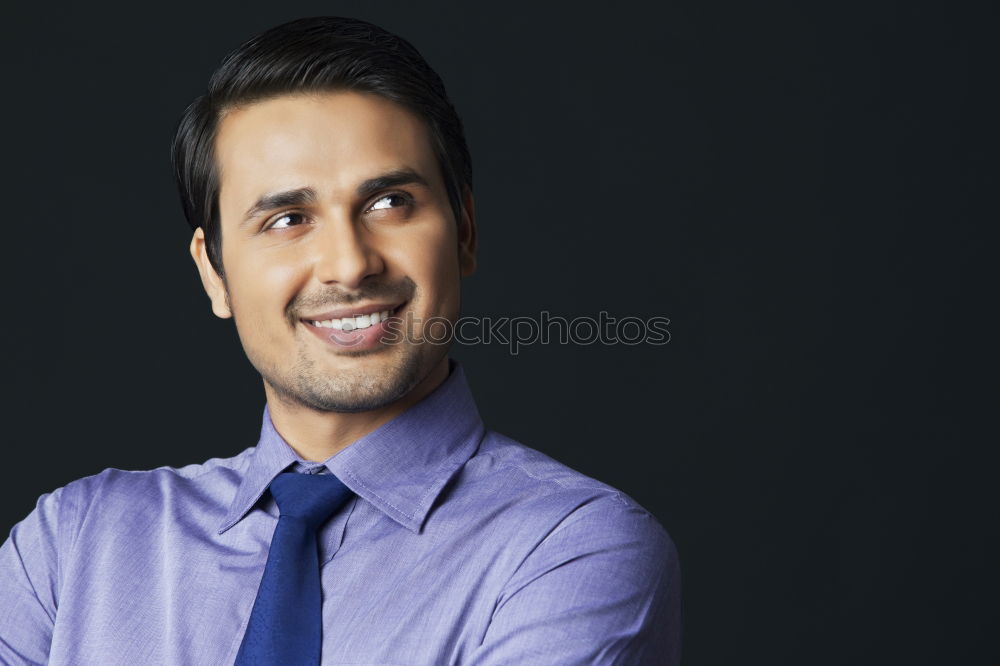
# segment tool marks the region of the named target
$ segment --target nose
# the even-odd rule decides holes
[[[315,277],[322,283],[336,283],[346,289],[356,289],[366,277],[380,273],[384,270],[383,260],[372,244],[369,232],[352,220],[344,219],[325,224],[314,237],[316,242],[314,268]]]

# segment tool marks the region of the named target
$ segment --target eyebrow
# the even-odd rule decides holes
[[[279,208],[293,206],[303,206],[313,204],[317,201],[316,190],[310,187],[304,187],[296,189],[276,192],[263,195],[247,210],[242,225],[262,213]],[[356,195],[360,198],[364,198],[381,190],[402,185],[416,184],[429,187],[428,181],[416,171],[410,168],[399,168],[365,180],[356,187]]]
[[[382,174],[364,181],[356,188],[357,197],[364,198],[381,190],[404,185],[416,184],[429,187],[428,182],[416,171],[410,168],[400,168]]]
[[[261,213],[278,208],[292,206],[302,206],[315,203],[317,198],[315,190],[309,187],[304,187],[291,190],[276,192],[263,195],[247,210],[243,222],[245,224]]]

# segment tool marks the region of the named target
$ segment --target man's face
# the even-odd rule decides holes
[[[247,356],[279,400],[321,411],[357,412],[380,408],[405,396],[446,357],[448,346],[427,341],[421,326],[395,328],[399,334],[411,328],[413,333],[393,344],[385,342],[385,322],[371,324],[373,312],[422,323],[439,316],[454,322],[459,313],[459,281],[474,269],[474,232],[471,214],[456,224],[426,127],[415,115],[382,97],[354,92],[285,95],[230,111],[221,121],[215,146],[220,178],[219,204],[225,284],[208,266],[197,234],[191,246],[217,315],[233,316]],[[429,334],[441,335],[441,325]]]

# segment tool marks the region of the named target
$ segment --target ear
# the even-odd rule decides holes
[[[200,226],[195,231],[190,246],[190,252],[199,272],[203,286],[211,301],[213,313],[220,318],[228,318],[232,317],[226,285],[214,268],[208,258],[204,233]]]
[[[472,193],[468,187],[464,189],[462,217],[458,226],[458,246],[460,273],[462,277],[466,277],[474,273],[476,266],[477,235],[476,230],[474,200]]]

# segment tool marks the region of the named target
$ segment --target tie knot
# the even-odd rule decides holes
[[[301,519],[313,529],[317,529],[321,525],[338,509],[344,504],[352,493],[334,474],[306,474],[286,472],[278,474],[270,484],[270,490],[278,506],[281,517],[292,517]]]

